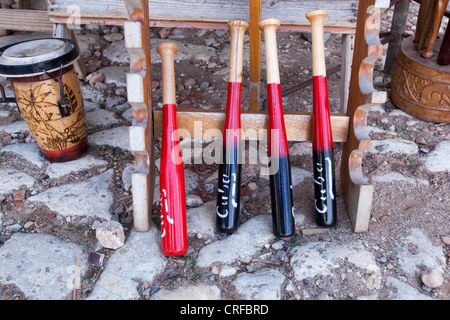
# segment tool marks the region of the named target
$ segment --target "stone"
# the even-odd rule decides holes
[[[163,39],[167,38],[170,34],[172,29],[170,28],[161,28],[158,32],[159,35],[161,39]]]
[[[198,184],[198,175],[194,172],[188,169],[186,169],[184,170],[185,182],[185,190],[186,194],[197,188]]]
[[[122,173],[122,186],[124,190],[124,191],[129,192],[132,186],[131,177],[134,171],[134,164],[128,164],[124,169]]]
[[[80,85],[80,88],[82,93],[83,99],[88,101],[89,102],[99,102],[103,100],[104,98],[104,94],[100,91],[95,88],[88,85]]]
[[[114,170],[109,168],[109,170],[97,176],[95,176],[85,181],[67,184],[48,189],[34,196],[29,197],[27,201],[45,204],[50,210],[58,213],[63,216],[88,216],[101,218],[107,221],[111,220],[110,206],[112,206],[114,198],[112,193],[109,189],[113,182]]]
[[[421,279],[424,285],[431,288],[437,288],[443,285],[444,281],[444,279],[442,273],[436,269],[431,269],[425,268],[421,273]]]
[[[127,101],[125,97],[119,96],[116,96],[106,99],[105,104],[105,109],[109,109],[117,106],[126,102]]]
[[[35,179],[31,176],[27,174],[14,169],[6,168],[0,168],[0,194],[9,194],[16,190],[20,189],[20,187],[24,185],[28,188],[34,185]]]
[[[109,145],[115,147],[119,147],[120,149],[130,151],[129,136],[129,126],[120,126],[111,129],[107,129],[102,131],[99,131],[89,135],[89,142],[96,145]]]
[[[310,142],[298,142],[300,143],[296,143],[290,148],[289,149],[289,155],[293,157],[296,156],[300,156],[304,155],[311,156],[312,154],[312,143]]]
[[[78,32],[76,32],[76,37],[79,49],[80,49],[81,56],[86,60],[88,60],[93,54],[96,48],[100,48],[102,47],[107,43],[105,39],[99,35],[94,34],[90,33],[83,34]]]
[[[92,85],[98,82],[103,82],[104,80],[104,78],[103,74],[99,73],[93,73],[88,76],[87,79],[91,85]]]
[[[435,269],[443,272],[446,265],[446,260],[441,246],[435,246],[420,229],[412,228],[409,235],[400,241],[397,255],[398,259],[398,264],[408,275],[414,276],[420,266],[426,266],[430,269]],[[417,248],[417,252],[411,253],[409,249],[409,246],[401,245],[402,242],[412,244]]]
[[[60,240],[58,237],[46,234],[30,233],[19,233],[12,234],[10,239],[0,248],[0,282],[4,284],[15,284],[30,300],[63,300],[68,298],[72,293],[74,286],[75,275],[78,275],[76,279],[77,288],[79,288],[81,278],[87,270],[87,258],[83,252],[83,248],[75,243]]]
[[[197,264],[200,267],[205,267],[210,265],[215,262],[220,262],[226,264],[230,264],[236,261],[240,261],[244,263],[250,261],[254,255],[258,253],[264,245],[274,239],[274,236],[272,232],[272,226],[271,217],[267,215],[259,215],[247,221],[241,225],[235,233],[220,241],[214,241],[202,248],[199,253]]]
[[[102,246],[106,248],[113,249],[117,249],[123,246],[125,241],[125,237],[123,227],[119,222],[115,221],[110,221],[100,224],[96,229],[96,237]]]
[[[179,287],[175,289],[167,289],[163,288],[151,296],[150,300],[220,300],[220,289],[216,285],[206,284],[198,284],[185,287]]]
[[[110,44],[103,52],[103,56],[111,62],[121,64],[125,63],[129,63],[129,55],[126,49],[125,44],[125,40],[118,40],[118,41]]]
[[[201,235],[202,238],[210,238],[214,237],[216,231],[215,226],[215,221],[216,201],[210,201],[205,204],[199,207],[191,208],[186,211],[186,217],[188,236],[192,236]]]
[[[189,78],[184,81],[184,86],[190,88],[188,87],[193,87],[196,83],[195,79],[191,78]]]
[[[175,61],[188,60],[199,60],[208,63],[211,56],[217,55],[214,48],[201,45],[196,45],[188,43],[185,43],[175,40],[172,41],[179,47],[174,57]],[[152,63],[161,63],[160,55],[157,53],[156,48],[160,42],[167,41],[163,39],[152,39],[152,44],[151,55]]]
[[[120,248],[114,251],[107,261],[107,266],[100,276],[96,284],[94,289],[86,300],[136,300],[140,299],[140,295],[137,289],[140,282],[145,282],[152,283],[155,278],[163,271],[167,264],[167,260],[161,252],[160,243],[161,236],[159,230],[153,224],[148,232],[137,232],[132,229],[124,245]]]
[[[57,178],[65,176],[73,172],[78,172],[83,170],[87,170],[99,166],[107,166],[107,161],[96,158],[90,155],[86,155],[71,161],[60,163],[52,163],[47,166],[46,173],[50,178]]]
[[[321,275],[323,276],[332,275],[332,270],[340,268],[342,263],[346,261],[353,264],[357,267],[365,270],[369,274],[375,274],[379,282],[381,279],[381,275],[373,254],[369,252],[361,241],[340,244],[338,243],[309,242],[298,247],[295,247],[291,253],[291,266],[298,281],[307,278],[312,278]]]
[[[312,41],[312,37],[311,33],[305,32],[301,34],[303,39],[306,40],[311,43]],[[323,38],[324,36],[324,44],[326,44],[330,38],[331,36],[331,34],[329,33],[324,33]]]
[[[114,84],[118,87],[126,87],[126,74],[130,72],[130,67],[128,66],[107,66],[97,71],[103,74],[105,80],[104,81],[105,84]]]
[[[112,33],[104,35],[104,39],[110,42],[114,42],[122,40],[124,37],[123,33],[115,32],[117,33]]]
[[[405,183],[415,185],[429,185],[428,181],[424,179],[415,179],[407,177],[399,173],[395,172],[391,172],[382,176],[375,176],[372,178],[372,182],[383,183]]]
[[[433,300],[430,297],[421,293],[414,288],[403,282],[395,278],[389,276],[386,280],[386,286],[391,286],[395,288],[395,292],[391,293],[386,300]]]
[[[86,122],[88,126],[89,130],[90,129],[94,128],[98,126],[103,126],[108,127],[116,125],[122,122],[118,119],[117,119],[114,112],[103,109],[98,109],[90,112],[86,112]]]
[[[413,154],[417,154],[419,149],[416,143],[408,140],[402,139],[386,139],[382,140],[372,140],[370,148],[367,152],[376,153],[388,153],[407,154],[411,155]]]
[[[41,168],[43,167],[46,162],[46,160],[43,156],[37,143],[20,143],[18,144],[10,145],[6,146],[1,149],[2,152],[10,152],[14,153],[18,155],[27,161]]]
[[[282,273],[276,270],[265,268],[252,273],[244,273],[237,276],[233,283],[236,288],[237,293],[244,297],[245,300],[280,300],[282,296],[281,291],[286,278]]]
[[[197,195],[187,194],[186,197],[186,206],[189,207],[197,207],[202,205],[203,204],[203,200]]]
[[[203,82],[200,84],[200,88],[203,89],[205,89],[209,87],[210,83],[209,85],[209,82]]]
[[[450,171],[450,141],[443,141],[438,143],[434,150],[428,154],[424,159],[424,163],[427,169],[432,172],[446,172]]]
[[[24,121],[17,121],[10,124],[2,126],[0,126],[0,132],[5,131],[3,132],[9,133],[9,134],[22,132],[23,133],[30,133],[30,130],[26,122]]]
[[[291,173],[292,183],[293,187],[298,185],[304,181],[304,180],[313,176],[312,173],[303,169],[295,167],[291,167]],[[264,179],[269,180],[269,175],[267,174],[262,174],[261,173],[260,178]]]

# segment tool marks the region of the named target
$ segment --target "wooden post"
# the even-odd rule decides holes
[[[434,45],[436,41],[441,23],[443,17],[447,7],[449,0],[438,0],[436,4],[435,9],[433,13],[433,19],[425,50],[422,54],[422,58],[429,59],[434,56],[433,52]]]
[[[348,214],[352,223],[354,232],[364,232],[368,230],[368,226],[372,204],[374,185],[369,185],[363,175],[361,166],[363,154],[370,146],[370,139],[365,131],[367,116],[370,106],[374,104],[381,104],[386,102],[387,96],[386,92],[376,92],[373,87],[373,69],[376,62],[382,55],[383,47],[379,39],[379,30],[382,11],[389,7],[389,1],[361,0],[359,4],[352,68],[348,106],[348,112],[351,116],[348,139],[343,147],[341,167],[341,183]]]
[[[342,48],[341,52],[342,56],[341,67],[341,76],[340,99],[340,112],[345,113],[347,112],[347,108],[349,91],[349,86],[351,71],[352,60],[354,41],[354,35],[350,34],[342,34]]]
[[[249,95],[250,99],[250,110],[259,110],[260,104],[260,76],[261,54],[261,32],[258,26],[258,24],[261,18],[261,0],[250,0],[250,25],[249,29],[250,35],[250,91]]]
[[[63,38],[70,39],[77,43],[77,40],[73,31],[73,30],[68,28],[66,24],[54,24],[53,27],[53,37],[56,38]],[[74,63],[74,67],[78,77],[78,79],[83,79],[85,78],[87,74],[86,65],[84,60],[82,56],[80,54],[80,56]]]
[[[393,17],[392,19],[391,34],[395,34],[396,36],[395,40],[391,41],[388,46],[387,54],[384,69],[385,72],[390,74],[391,73],[399,51],[402,40],[402,35],[406,28],[406,24],[408,16],[409,4],[409,0],[401,0],[395,5]]]
[[[153,127],[153,116],[151,94],[151,69],[149,9],[148,0],[125,0],[130,19],[124,23],[125,45],[130,57],[130,71],[127,75],[127,91],[128,101],[132,108],[132,125],[129,129],[130,149],[135,155],[135,169],[132,175],[133,209],[133,217],[134,229],[139,232],[147,232],[150,228],[150,216],[152,208],[155,179],[155,169]]]
[[[418,39],[418,43],[417,50],[423,50],[426,44],[427,39],[431,28],[433,17],[433,13],[436,7],[437,1],[438,0],[429,0],[428,4],[427,5],[422,24],[420,32],[420,38]]]

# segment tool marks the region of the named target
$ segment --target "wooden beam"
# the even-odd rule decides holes
[[[249,2],[242,0],[194,0],[188,1],[166,0],[149,0],[150,21],[179,21],[208,23],[209,22],[218,22],[224,25],[230,20],[236,19],[249,20]],[[358,0],[333,0],[332,6],[328,0],[307,0],[303,1],[293,0],[279,0],[275,1],[263,1],[261,9],[261,18],[278,17],[283,25],[302,26],[308,26],[309,22],[305,19],[305,13],[315,8],[327,7],[330,15],[326,21],[326,26],[339,27],[343,29],[354,29],[356,25],[356,12]],[[109,23],[114,20],[122,23],[129,18],[124,0],[98,0],[94,1],[86,0],[51,0],[48,6],[49,15],[54,19],[60,17],[67,18],[70,14],[69,7],[75,4],[79,7],[82,21],[96,20],[98,24],[104,21]]]
[[[211,138],[217,138],[222,135],[225,117],[225,111],[219,110],[177,109],[177,122],[180,135],[187,135],[192,138],[201,138],[207,140]],[[312,141],[312,113],[304,112],[291,112],[285,111],[284,117],[288,141]],[[263,140],[267,139],[268,125],[268,113],[263,111],[259,111],[241,110],[241,120],[242,138],[248,140]],[[332,136],[335,142],[345,142],[347,138],[349,121],[349,117],[345,114],[339,113],[331,113]],[[154,113],[155,136],[161,137],[162,127],[162,110],[157,108]]]
[[[250,110],[259,110],[260,106],[260,89],[261,83],[260,79],[261,61],[261,31],[258,26],[258,24],[261,19],[261,0],[250,0],[250,25],[249,29],[250,39],[250,79],[249,88],[250,106]]]
[[[10,9],[0,9],[0,29],[22,31],[53,32],[53,24],[49,19],[47,11],[30,10]]]

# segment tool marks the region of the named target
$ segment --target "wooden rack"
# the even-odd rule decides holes
[[[206,28],[226,29],[228,20],[243,19],[250,22],[250,110],[242,112],[242,127],[250,126],[255,129],[267,129],[268,117],[267,112],[260,111],[260,64],[261,38],[257,25],[260,19],[277,16],[281,21],[280,32],[310,32],[310,27],[304,13],[314,9],[325,8],[329,13],[325,26],[325,32],[343,34],[343,47],[341,113],[331,113],[331,119],[334,142],[344,142],[340,172],[342,188],[348,213],[355,232],[367,232],[373,196],[373,186],[368,184],[362,173],[361,164],[364,151],[371,147],[366,128],[367,114],[371,105],[386,103],[387,93],[376,91],[373,86],[373,67],[382,54],[383,47],[379,39],[380,16],[389,6],[390,0],[334,0],[331,5],[329,0],[304,1],[292,0],[264,1],[258,0],[193,0],[185,1],[163,0],[109,0],[53,0],[48,2],[48,18],[52,24],[65,24],[76,15],[80,24],[93,24],[124,25],[125,44],[130,57],[130,71],[127,75],[127,94],[133,113],[133,121],[130,127],[130,147],[135,156],[135,170],[132,176],[134,215],[134,226],[137,231],[147,231],[150,227],[150,214],[152,209],[155,180],[154,138],[161,134],[162,112],[152,109],[151,90],[150,27],[166,27]],[[222,130],[225,114],[223,110],[191,111],[182,110],[177,115],[179,129],[187,129],[192,135],[194,121],[201,121],[208,124],[204,129],[211,128]],[[289,141],[307,141],[312,139],[312,113],[298,112],[286,112],[284,117]],[[354,50],[350,50],[353,35],[355,43]],[[73,8],[79,8],[75,14]]]

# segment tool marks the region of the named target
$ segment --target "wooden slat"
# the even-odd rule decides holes
[[[151,109],[152,104],[151,89],[151,78],[150,30],[147,0],[124,0],[129,17],[124,28],[125,46],[130,57],[130,71],[127,75],[127,93],[128,101],[132,107],[133,121],[129,131],[130,141],[130,147],[135,156],[135,169],[132,175],[133,201],[133,221],[134,229],[139,232],[147,232],[150,228],[150,218],[154,192],[155,180],[155,163],[153,131],[153,119]]]
[[[363,174],[362,165],[363,153],[370,147],[370,140],[366,140],[358,135],[366,125],[368,109],[369,105],[384,103],[383,98],[388,96],[376,91],[373,86],[373,76],[372,72],[376,62],[382,55],[382,46],[379,39],[379,32],[381,15],[389,5],[389,0],[360,0],[358,14],[358,23],[355,36],[355,45],[353,53],[348,105],[347,110],[351,117],[349,129],[348,141],[343,146],[340,174],[343,194],[347,209],[353,228],[353,232],[366,232],[368,228],[373,198],[374,186],[368,183]]]
[[[196,136],[201,130],[203,139],[217,138],[223,130],[225,117],[225,112],[220,110],[184,110],[177,110],[177,122],[179,130],[187,130],[184,134],[188,134],[192,138],[199,138]],[[312,141],[312,114],[307,112],[288,112],[286,111],[284,115],[287,138],[290,141]],[[268,113],[260,111],[241,110],[241,124],[243,139],[250,140],[261,140],[267,139],[268,121]],[[334,142],[345,142],[347,139],[349,120],[347,115],[339,113],[332,113],[331,117],[332,133]],[[162,119],[163,113],[161,109],[157,109],[154,113],[155,129],[155,135],[161,138],[162,126]],[[262,128],[267,131],[262,131],[260,136],[257,135]],[[180,136],[184,133],[180,131]]]
[[[261,31],[259,28],[258,24],[261,19],[261,0],[250,0],[250,24],[249,28],[250,40],[250,80],[249,84],[250,110],[259,110],[260,106],[260,89],[261,83],[260,79],[261,61]]]
[[[0,9],[0,29],[23,31],[49,32],[53,32],[53,24],[49,19],[47,11],[28,10],[10,9]]]
[[[149,5],[150,17],[151,21],[185,21],[205,23],[209,22],[226,24],[227,21],[235,19],[249,20],[249,2],[241,0],[150,0]],[[277,1],[262,1],[262,18],[276,17],[281,20],[282,25],[301,26],[309,26],[305,13],[311,10],[321,8],[327,8],[330,14],[325,22],[326,27],[346,29],[354,29],[356,25],[357,0],[335,0],[331,2],[327,0],[307,0],[303,1],[293,0],[281,0]],[[92,21],[110,24],[115,21],[117,25],[128,19],[127,10],[123,0],[98,0],[94,1],[82,0],[54,0],[49,2],[48,9],[51,20],[60,22],[61,17],[66,17],[70,16],[69,6],[76,5],[80,8],[81,21]]]

